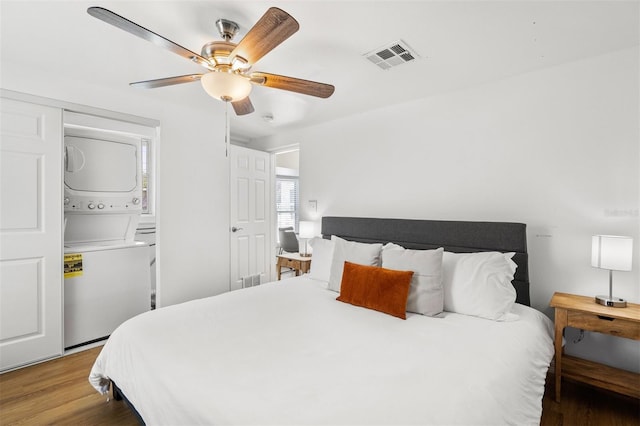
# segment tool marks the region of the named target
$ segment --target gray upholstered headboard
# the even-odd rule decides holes
[[[530,305],[526,225],[520,223],[492,222],[445,221],[398,219],[343,217],[322,217],[322,233],[325,238],[335,235],[348,240],[371,243],[376,242],[384,243],[392,242],[411,249],[430,249],[442,247],[447,251],[461,253],[483,251],[515,252],[513,259],[518,266],[512,283],[517,293],[516,302],[525,305]]]

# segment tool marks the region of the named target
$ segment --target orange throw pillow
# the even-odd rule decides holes
[[[336,300],[378,311],[406,320],[406,305],[413,271],[397,271],[374,266],[366,266],[345,261],[340,293]]]

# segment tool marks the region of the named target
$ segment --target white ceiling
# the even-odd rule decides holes
[[[309,1],[99,1],[13,1],[1,0],[1,59],[47,69],[70,77],[121,89],[129,82],[202,72],[202,68],[180,57],[92,17],[85,12],[88,6],[105,7],[195,52],[206,42],[219,39],[214,23],[219,17],[236,21],[241,27],[236,43],[270,6],[281,7],[300,22],[300,30],[258,62],[252,69],[334,84],[337,90],[330,99],[320,99],[264,87],[255,87],[250,97],[257,111],[251,115],[232,118],[232,133],[236,139],[247,140],[273,134],[279,130],[323,122],[369,110],[485,83],[538,69],[639,45],[639,1]],[[398,40],[404,40],[419,54],[418,60],[384,71],[369,62],[363,54]],[[187,103],[200,108],[210,108],[214,100],[206,95],[198,82],[156,89],[126,89],[145,90],[149,97]],[[260,117],[273,114],[274,120],[269,124]]]

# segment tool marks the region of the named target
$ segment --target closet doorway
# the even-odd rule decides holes
[[[276,253],[280,252],[281,243],[279,230],[282,228],[292,228],[296,235],[299,231],[300,212],[299,181],[299,148],[295,148],[274,153],[275,174],[274,178],[275,186],[274,196],[275,212],[273,224],[274,228],[275,244]]]

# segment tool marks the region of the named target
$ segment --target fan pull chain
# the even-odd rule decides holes
[[[229,156],[230,131],[229,125],[230,123],[229,112],[229,108],[230,98],[226,100],[224,96],[222,99],[224,101],[225,105],[225,157],[228,158]]]

